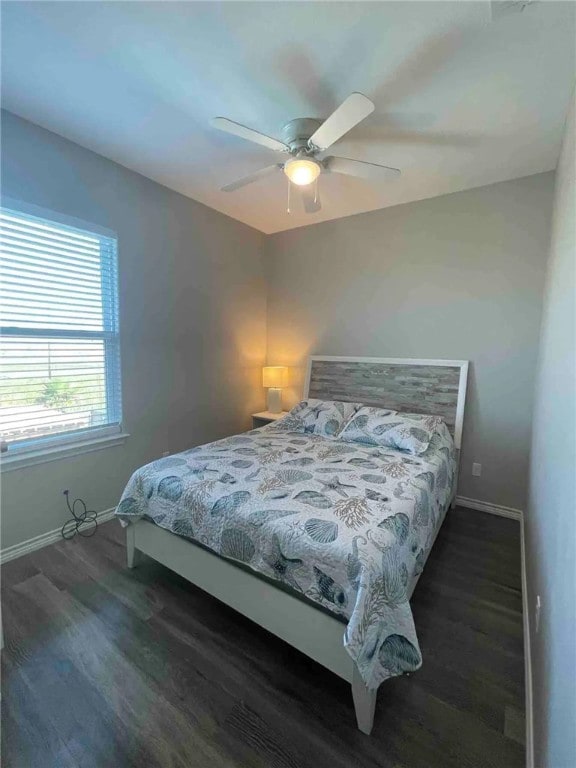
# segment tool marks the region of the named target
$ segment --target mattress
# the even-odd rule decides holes
[[[375,688],[385,679],[417,669],[422,661],[409,601],[413,586],[421,572],[452,497],[456,468],[454,444],[446,426],[441,424],[425,454],[415,456],[387,448],[380,448],[284,429],[278,423],[208,444],[150,463],[133,473],[115,513],[125,524],[143,517],[178,535],[183,536],[287,588],[346,622],[343,642],[369,688]]]

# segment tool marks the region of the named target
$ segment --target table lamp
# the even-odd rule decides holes
[[[267,401],[268,405],[268,411],[272,413],[280,413],[282,410],[282,388],[286,386],[287,382],[287,376],[288,368],[284,366],[267,366],[262,368],[263,374],[263,387],[268,389]]]

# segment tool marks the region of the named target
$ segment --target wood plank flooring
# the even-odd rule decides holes
[[[6,647],[2,654],[2,765],[6,768],[311,768],[518,768],[524,764],[523,728],[524,706],[519,526],[513,521],[461,508],[449,513],[411,602],[425,662],[417,673],[387,682],[380,689],[373,733],[369,738],[356,730],[349,685],[161,566],[148,560],[132,572],[125,568],[124,533],[115,520],[100,527],[95,538],[61,542],[2,566],[3,617]]]

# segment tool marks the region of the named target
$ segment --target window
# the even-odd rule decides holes
[[[62,444],[93,440],[121,432],[121,403],[117,281],[117,242],[114,236],[100,234],[46,218],[2,207],[0,211],[0,432],[4,456],[53,448]]]

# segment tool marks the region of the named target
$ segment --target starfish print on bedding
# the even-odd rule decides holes
[[[334,476],[326,481],[321,480],[323,479],[318,480],[323,487],[323,490],[329,491],[333,491],[337,493],[344,498],[348,498],[349,494],[343,489],[348,488],[356,488],[356,485],[344,484],[340,482],[338,476]]]
[[[200,480],[208,479],[207,475],[219,475],[219,470],[210,469],[207,462],[202,465],[199,465],[194,467],[190,467],[187,474]]]
[[[299,519],[295,519],[288,523],[287,523],[286,527],[290,534],[290,538],[293,538],[294,535],[301,533],[303,525]]]

